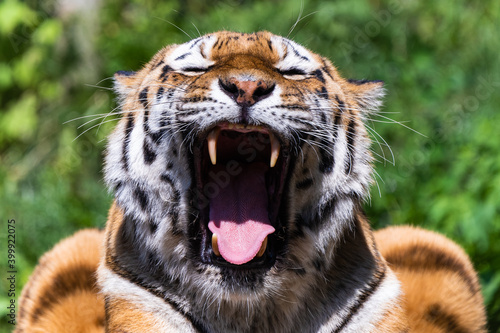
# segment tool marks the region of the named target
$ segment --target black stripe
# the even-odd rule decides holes
[[[119,181],[115,183],[114,188],[114,192],[116,193],[122,188],[123,184],[123,182],[121,181]]]
[[[455,316],[451,314],[445,312],[439,304],[433,304],[426,310],[425,319],[427,321],[449,333],[466,333],[470,331],[459,324],[459,319]]]
[[[158,224],[156,221],[152,220],[150,220],[148,224],[149,225],[149,229],[151,233],[151,234],[155,234],[157,230],[159,225]]]
[[[288,47],[289,45],[292,49],[295,55],[299,57],[304,60],[309,61],[311,61],[306,56],[302,55],[289,43],[288,42]]]
[[[348,125],[348,129],[346,134],[347,138],[348,151],[347,162],[345,170],[345,173],[348,174],[351,172],[353,164],[354,164],[354,139],[356,135],[355,123],[354,119],[351,119]]]
[[[312,178],[306,178],[306,179],[301,181],[296,184],[296,188],[300,190],[302,190],[310,188],[313,184],[314,183]]]
[[[167,79],[168,75],[168,73],[172,71],[172,69],[169,65],[165,65],[162,69],[162,73],[160,75],[159,79],[163,80],[161,81],[163,82]]]
[[[337,107],[341,114],[342,113],[345,111],[345,103],[340,99],[338,95],[335,95],[335,99],[337,103]]]
[[[422,244],[416,245],[390,253],[384,256],[387,261],[392,265],[398,268],[402,268],[414,271],[437,270],[448,270],[457,273],[467,285],[473,295],[479,292],[478,284],[475,281],[475,277],[470,275],[465,265],[460,261],[453,257],[451,257],[446,253]]]
[[[317,70],[312,73],[316,76],[316,77],[321,83],[325,83],[325,79],[321,70],[319,69],[317,69]]]
[[[96,268],[89,265],[83,265],[81,266],[71,267],[58,273],[39,299],[38,305],[34,310],[32,314],[32,319],[35,322],[48,310],[64,298],[69,296],[79,291],[86,291],[97,294],[95,272]]]
[[[157,144],[159,143],[166,131],[166,123],[163,119],[160,123],[161,128],[159,131],[155,132],[151,131],[148,133],[147,134],[151,137],[152,143]]]
[[[189,52],[187,53],[186,53],[176,58],[175,61],[184,59],[185,57],[190,55],[191,53]]]
[[[324,59],[326,58],[322,58],[322,61],[323,65],[322,69],[333,81],[334,79],[334,78],[331,72],[330,71],[329,67],[326,60]]]
[[[135,198],[139,203],[141,207],[142,210],[146,210],[148,202],[148,197],[145,191],[144,191],[138,187],[136,187],[133,193]]]
[[[164,87],[162,86],[160,86],[157,92],[156,96],[157,100],[160,100],[164,93]]]
[[[267,43],[269,48],[271,52],[273,52],[272,41],[271,40],[267,40]]]
[[[363,290],[354,303],[349,309],[348,315],[344,319],[342,323],[331,333],[341,332],[350,321],[352,318],[359,310],[366,301],[374,294],[385,278],[386,272],[386,267],[382,266],[383,268],[375,273],[372,279],[368,284],[366,288]]]
[[[320,145],[319,152],[320,150],[320,155],[319,172],[328,174],[333,171],[335,163],[334,158],[334,142],[329,142],[326,138],[322,137],[320,140]],[[321,113],[321,123],[327,128],[327,119],[325,113]]]
[[[332,151],[328,151],[325,147],[326,145],[327,147],[331,145],[333,148],[333,144],[327,141],[323,138],[320,142],[320,153],[321,159],[319,165],[319,170],[320,172],[328,174],[332,172],[334,168],[334,162],[333,149],[332,147]]]
[[[156,152],[154,151],[147,139],[148,138],[144,138],[143,143],[143,151],[144,161],[147,165],[151,165],[155,160],[157,156]]]
[[[143,106],[145,110],[148,110],[148,87],[145,87],[139,94],[139,100],[140,102]]]
[[[319,90],[318,93],[318,97],[321,98],[325,99],[329,99],[329,95],[325,86],[322,86],[321,90],[317,89]]]
[[[130,113],[125,116],[128,118],[125,130],[125,137],[123,141],[122,152],[122,161],[125,171],[128,171],[129,166],[128,165],[129,161],[128,154],[128,148],[130,141],[130,137],[132,129],[133,129],[134,119],[133,115]]]
[[[164,63],[164,60],[161,60],[153,66],[152,69],[153,70],[155,69]]]
[[[222,39],[221,39],[216,42],[218,43],[217,50],[219,50],[224,46],[223,41]],[[215,46],[214,47],[215,49]]]
[[[201,42],[202,41],[202,37],[198,37],[198,38],[192,41],[192,45],[190,46],[190,50],[191,49]]]
[[[336,112],[338,113],[335,114],[334,123],[334,128],[335,130],[333,134],[333,139],[335,143],[338,136],[338,133],[340,129],[341,121],[341,113]]]

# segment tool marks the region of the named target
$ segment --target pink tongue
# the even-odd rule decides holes
[[[270,224],[268,216],[268,198],[265,183],[265,173],[268,167],[263,163],[253,163],[248,165],[241,165],[242,171],[238,175],[232,176],[230,182],[218,185],[220,190],[217,196],[210,200],[210,221],[208,226],[212,233],[217,234],[219,252],[225,260],[233,264],[241,265],[250,261],[256,256],[266,236],[276,231]],[[216,179],[226,179],[230,176],[223,165],[216,165],[210,174],[216,174]]]

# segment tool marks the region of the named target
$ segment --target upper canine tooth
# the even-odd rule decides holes
[[[213,165],[217,164],[216,163],[217,151],[217,142],[221,129],[217,127],[209,133],[207,137],[208,149],[210,157],[210,159]]]
[[[271,151],[270,166],[271,168],[275,166],[279,156],[280,150],[280,144],[278,140],[272,133],[269,133],[269,135],[271,143]]]

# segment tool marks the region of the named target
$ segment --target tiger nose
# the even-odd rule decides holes
[[[274,85],[270,85],[262,80],[239,80],[233,77],[226,81],[220,79],[219,82],[222,90],[225,93],[234,100],[235,100],[238,105],[247,107],[251,106],[257,102],[270,96],[270,95],[274,89]]]

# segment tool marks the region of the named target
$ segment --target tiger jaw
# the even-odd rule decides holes
[[[199,249],[202,262],[233,268],[268,268],[273,265],[277,253],[282,251],[282,241],[277,242],[277,230],[281,230],[279,215],[288,162],[288,149],[285,143],[283,150],[278,136],[265,127],[223,122],[212,128],[206,137],[200,137],[200,142],[194,152],[195,175],[197,188],[196,195],[198,209],[200,213],[199,224]]]

